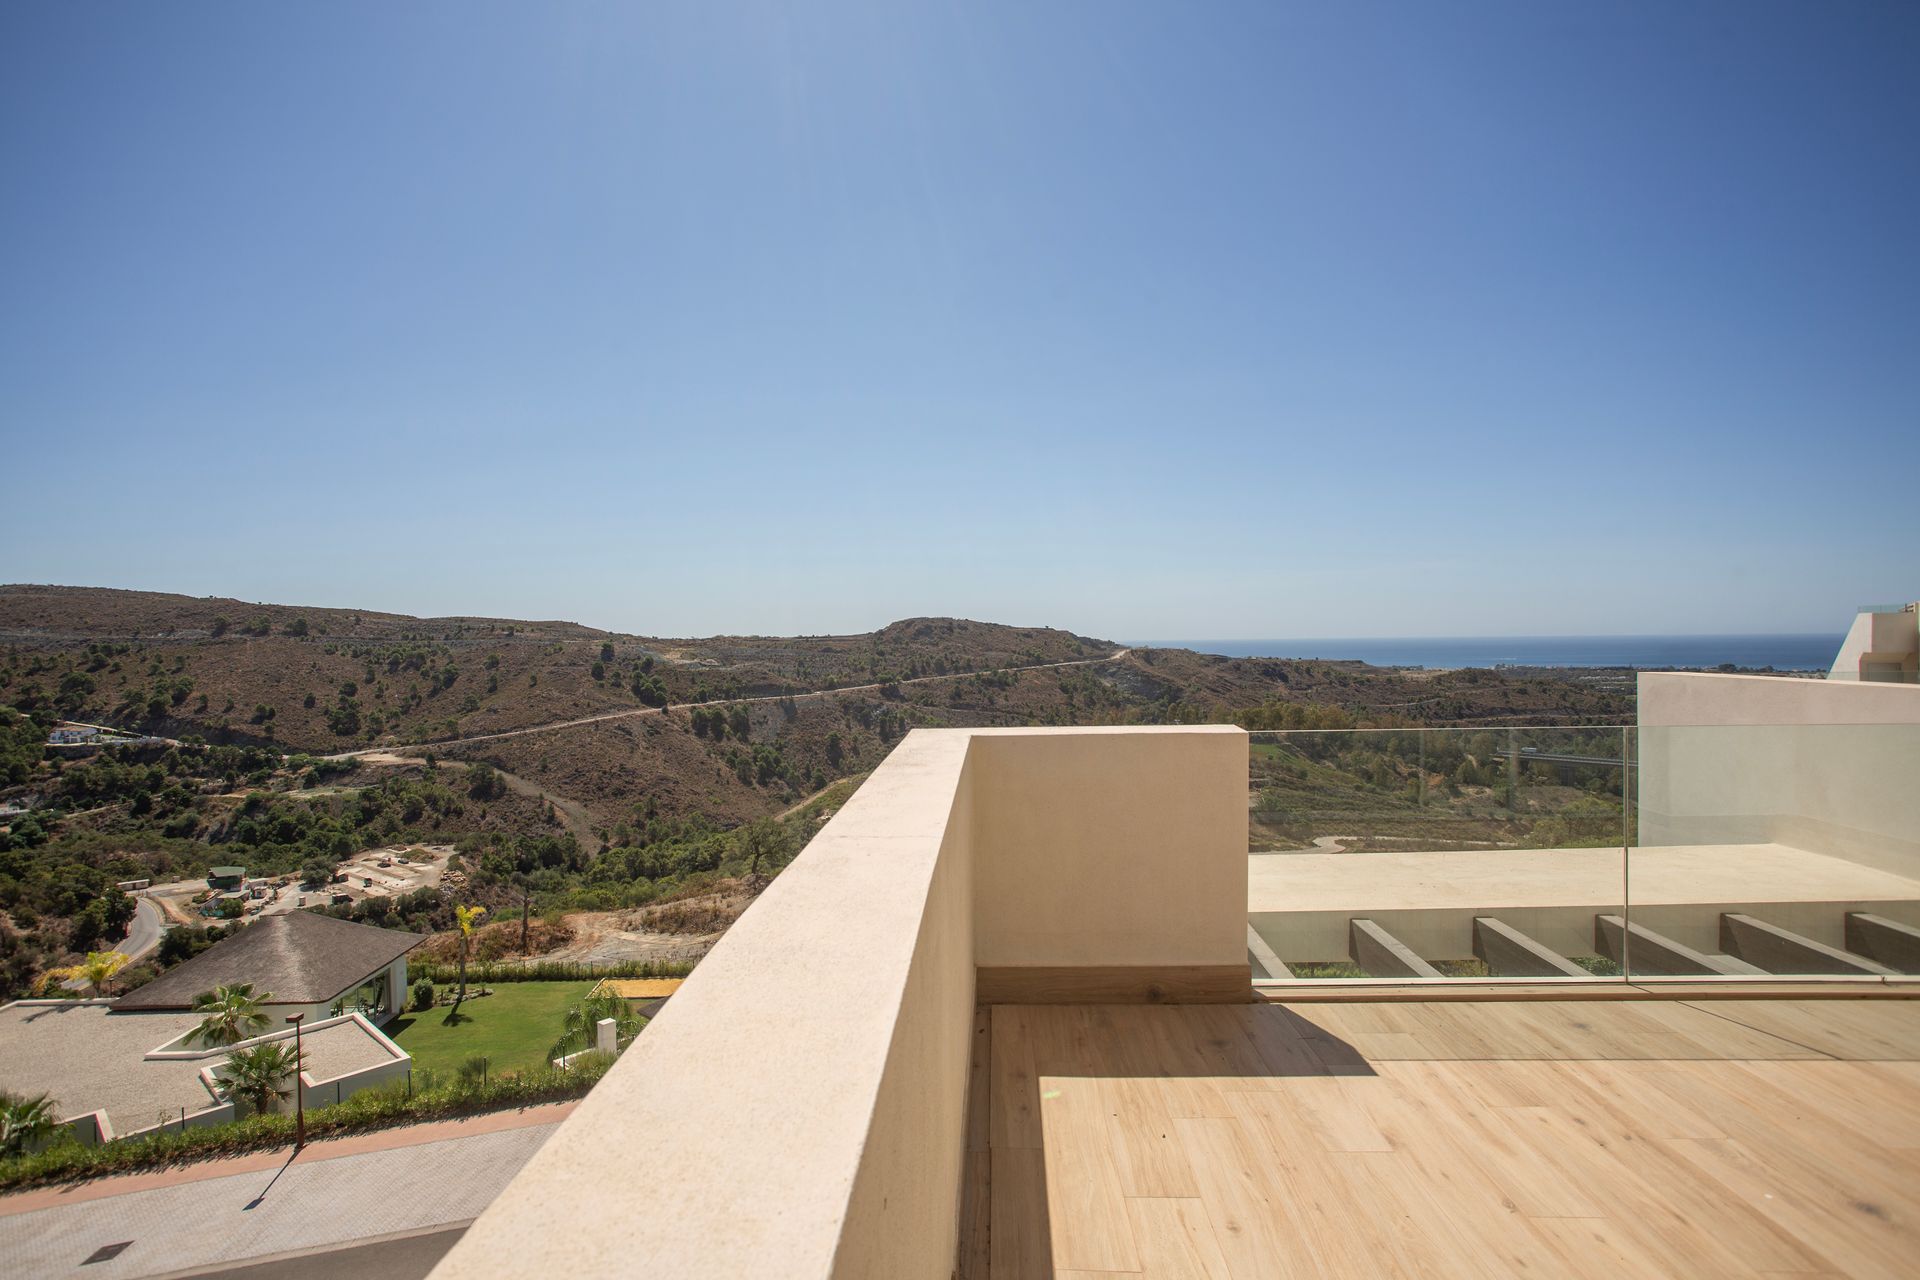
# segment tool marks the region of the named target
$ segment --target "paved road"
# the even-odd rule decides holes
[[[345,1276],[357,1280],[423,1280],[468,1228],[462,1225],[386,1238],[338,1248],[303,1252],[283,1257],[250,1261],[230,1267],[192,1271],[190,1275],[225,1280],[338,1280]]]
[[[648,707],[627,709],[520,728],[403,746],[373,747],[338,753],[325,758],[345,759],[410,750],[432,750],[459,745],[500,740],[704,706],[710,708],[738,705],[819,699],[879,690],[883,687],[879,682],[833,689],[669,705],[660,708]],[[1103,657],[991,669],[1018,672],[1046,670],[1105,664],[1125,658],[1131,650],[1123,648]],[[960,672],[944,675],[917,677],[893,682],[903,686],[961,679],[984,672]]]
[[[125,940],[118,949],[129,956],[129,961],[136,961],[158,945],[164,928],[164,917],[157,904],[145,896],[136,897],[136,908]]]
[[[461,1228],[479,1214],[558,1126],[545,1123],[325,1159],[303,1158],[252,1171],[0,1215],[0,1272],[9,1277],[83,1276],[102,1280],[209,1271],[266,1277],[324,1275],[421,1276],[453,1241],[447,1228]],[[99,1250],[124,1243],[126,1247],[110,1258],[88,1262]],[[445,1237],[401,1247],[399,1241],[437,1234]],[[385,1265],[337,1267],[356,1260]]]
[[[135,962],[157,946],[164,928],[164,918],[157,905],[145,897],[136,897],[136,907],[125,941],[113,948],[127,954],[129,963]],[[80,991],[87,985],[84,978],[76,977],[65,980],[62,984],[67,990]]]

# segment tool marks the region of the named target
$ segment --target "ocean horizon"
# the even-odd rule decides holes
[[[1729,663],[1739,667],[1797,671],[1828,669],[1844,638],[1844,633],[1794,633],[1790,634],[1324,638],[1314,639],[1166,640],[1128,642],[1138,647],[1182,648],[1226,656],[1362,661],[1376,666],[1435,668],[1492,667],[1506,665],[1582,668],[1714,668]]]

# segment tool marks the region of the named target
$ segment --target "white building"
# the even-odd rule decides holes
[[[1909,603],[1904,605],[1869,606],[1862,609],[1853,623],[1829,673],[1828,679],[1905,683],[1920,681],[1920,605]]]

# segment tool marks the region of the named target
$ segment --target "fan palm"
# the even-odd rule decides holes
[[[54,1103],[45,1093],[31,1097],[0,1093],[0,1153],[10,1157],[20,1155],[35,1147],[52,1133],[55,1126]]]
[[[194,997],[193,1011],[205,1015],[189,1038],[207,1047],[234,1044],[267,1030],[271,1020],[259,1007],[272,993],[253,994],[252,983],[239,983],[215,988]]]
[[[274,1110],[278,1102],[290,1096],[292,1091],[291,1080],[300,1065],[293,1044],[285,1042],[266,1042],[236,1052],[229,1057],[218,1073],[229,1096],[246,1101],[257,1111],[264,1112]]]
[[[549,1061],[595,1047],[595,1032],[599,1021],[611,1018],[616,1022],[616,1042],[630,1040],[647,1021],[633,1013],[624,999],[613,992],[596,992],[568,1010],[563,1020],[563,1033],[548,1052]]]

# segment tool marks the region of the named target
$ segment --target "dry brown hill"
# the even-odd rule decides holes
[[[1385,670],[1352,663],[1233,659],[1164,648],[1123,654],[1114,643],[1050,628],[1025,628],[947,618],[907,619],[871,633],[838,636],[671,639],[606,632],[571,623],[482,618],[432,618],[74,587],[0,586],[0,703],[179,738],[259,744],[315,754],[414,747],[447,759],[488,761],[507,773],[518,795],[555,808],[553,825],[590,837],[653,818],[705,818],[725,827],[776,812],[836,778],[871,768],[908,729],[921,726],[1154,722],[1229,718],[1250,708],[1319,708],[1375,722],[1435,722],[1619,718],[1629,707],[1619,694],[1569,679],[1472,671],[1437,673]]]

